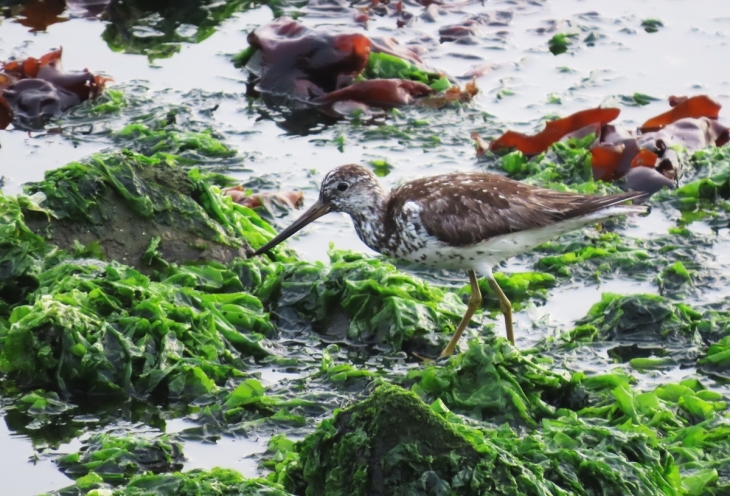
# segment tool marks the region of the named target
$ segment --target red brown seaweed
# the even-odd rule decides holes
[[[625,178],[629,187],[649,192],[657,191],[663,187],[673,185],[679,169],[679,158],[672,146],[678,145],[692,152],[710,146],[722,146],[730,141],[730,129],[717,120],[721,106],[705,94],[692,97],[669,97],[669,103],[672,109],[647,121],[636,133],[607,124],[619,116],[619,109],[588,109],[548,123],[543,131],[533,136],[512,131],[508,131],[488,145],[490,151],[518,150],[526,155],[534,155],[544,152],[555,142],[571,138],[581,139],[592,134],[597,138],[590,147],[592,171],[594,179],[608,181]],[[475,132],[471,137],[477,141],[477,156],[485,155],[486,143]],[[646,169],[650,171],[640,171],[635,169]]]
[[[718,118],[721,105],[706,95],[700,95],[689,98],[670,96],[670,102],[671,110],[667,111],[644,122],[640,128],[644,132],[651,130],[658,130],[681,119],[706,117],[712,119]]]
[[[298,22],[284,16],[256,29],[248,35],[248,43],[261,52],[261,66],[257,88],[261,92],[289,96],[304,101],[323,95],[341,88],[352,81],[366,66],[371,48],[370,40],[362,34],[342,34],[338,35],[310,29]]]
[[[97,97],[110,79],[102,76],[95,76],[87,70],[71,72],[65,72],[62,67],[62,48],[48,53],[39,58],[29,57],[24,60],[3,63],[0,75],[0,104],[3,108],[0,112],[0,129],[5,129],[11,122],[15,122],[16,126],[26,129],[36,129],[42,127],[49,119],[60,116],[62,112],[87,100]]]
[[[311,29],[285,16],[252,31],[248,37],[249,45],[259,53],[249,59],[246,65],[257,78],[255,88],[267,103],[275,105],[285,104],[294,108],[314,107],[329,115],[336,117],[343,116],[341,109],[360,108],[364,105],[386,108],[421,103],[426,106],[438,108],[455,101],[464,102],[470,100],[477,91],[475,82],[467,84],[464,90],[453,86],[439,93],[425,83],[408,79],[374,79],[358,80],[368,64],[371,52],[385,53],[400,58],[420,67],[420,57],[414,48],[398,46],[392,39],[371,39],[359,33],[334,34],[326,31]]]
[[[618,117],[620,110],[615,108],[595,108],[574,113],[567,117],[546,123],[545,129],[539,133],[532,136],[513,131],[508,131],[490,144],[490,151],[497,151],[515,149],[526,155],[537,155],[547,150],[550,146],[569,134],[577,131],[586,126],[597,124],[605,124],[612,121]]]

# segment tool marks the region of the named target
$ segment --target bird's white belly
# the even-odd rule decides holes
[[[527,252],[544,243],[560,235],[590,224],[596,223],[615,216],[626,213],[626,208],[612,207],[586,216],[567,220],[539,228],[516,232],[495,237],[477,244],[459,247],[451,246],[432,238],[427,242],[425,247],[398,258],[432,267],[447,269],[472,269],[483,274],[488,274],[494,266],[514,256]]]
[[[528,251],[553,237],[532,237],[527,235],[528,232],[519,232],[493,238],[479,244],[461,247],[454,247],[438,241],[430,242],[423,248],[400,258],[413,262],[435,268],[452,269],[473,269],[481,273],[485,273],[494,266],[505,260]]]

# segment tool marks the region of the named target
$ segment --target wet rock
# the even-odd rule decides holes
[[[200,260],[228,262],[237,257],[245,257],[253,251],[244,239],[227,245],[220,227],[216,227],[199,203],[192,197],[197,194],[186,170],[128,153],[119,153],[97,158],[87,165],[73,164],[49,173],[44,182],[29,184],[26,189],[31,193],[41,193],[47,197],[42,204],[52,212],[51,216],[38,212],[27,212],[26,221],[31,230],[42,234],[60,248],[69,249],[80,243],[84,245],[97,244],[103,257],[149,272],[152,268],[144,257],[153,239],[159,239],[158,255],[168,262],[178,263]]]
[[[290,478],[298,482],[295,492],[300,494],[328,494],[337,490],[340,494],[363,495],[416,494],[478,494],[466,485],[480,459],[477,450],[446,422],[431,410],[414,394],[395,386],[381,385],[368,399],[340,412],[333,420],[325,420],[316,432],[304,441],[301,452],[302,472],[290,474]],[[495,471],[495,480],[500,475]]]

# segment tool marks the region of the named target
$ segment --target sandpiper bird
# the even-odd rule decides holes
[[[439,357],[444,357],[453,353],[460,337],[482,300],[476,273],[484,275],[498,299],[505,321],[508,339],[514,344],[511,304],[493,277],[492,267],[514,256],[525,252],[561,234],[624,214],[646,212],[646,207],[625,203],[630,200],[646,197],[646,192],[630,192],[604,196],[567,193],[532,186],[498,175],[486,173],[452,173],[416,179],[386,193],[371,172],[361,165],[342,165],[330,171],[322,182],[319,198],[300,218],[257,251],[256,255],[262,254],[291,236],[313,221],[330,212],[349,213],[359,237],[370,248],[386,256],[439,268],[467,270],[471,286],[471,294],[467,309],[453,337]]]

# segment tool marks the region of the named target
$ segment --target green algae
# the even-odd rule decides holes
[[[200,495],[213,496],[237,495],[246,496],[291,496],[280,486],[262,479],[246,478],[236,471],[222,468],[214,468],[208,471],[198,469],[190,471],[156,475],[148,474],[135,475],[126,485],[115,488],[104,482],[103,478],[94,472],[78,479],[74,485],[49,493],[43,496],[148,496],[152,495],[185,496],[196,496]]]
[[[678,293],[686,286],[692,287],[693,283],[693,276],[681,261],[678,261],[665,267],[662,271],[655,279],[661,293],[665,295],[668,291],[674,294]]]
[[[2,227],[6,235],[0,249],[4,267],[0,281],[0,296],[3,300],[0,330],[0,368],[12,382],[22,388],[43,387],[66,394],[120,394],[135,397],[162,394],[171,398],[192,397],[213,393],[227,378],[242,375],[242,357],[267,355],[271,348],[265,337],[274,331],[257,298],[241,292],[242,284],[224,265],[212,263],[180,267],[173,262],[199,258],[229,261],[246,253],[249,245],[260,246],[273,236],[274,230],[250,209],[236,205],[219,193],[220,175],[181,169],[172,153],[162,152],[149,156],[126,151],[102,155],[46,173],[45,180],[25,188],[33,196],[1,197],[3,209]],[[154,281],[125,264],[103,262],[101,257],[142,266],[152,262],[162,267],[164,282]],[[220,145],[206,134],[188,145],[204,154],[214,154]],[[169,131],[146,134],[164,140],[160,149],[181,151],[179,138]],[[137,126],[131,132],[147,131]],[[127,232],[143,232],[131,237]]]
[[[433,352],[442,345],[443,334],[457,324],[465,308],[456,295],[431,285],[417,278],[400,272],[390,263],[352,252],[331,250],[329,265],[300,262],[278,262],[264,263],[259,259],[239,262],[236,267],[247,286],[273,312],[279,315],[279,326],[293,325],[297,322],[308,322],[318,333],[354,342],[389,345],[394,350],[418,348]]]
[[[52,257],[57,249],[47,244],[43,238],[32,231],[24,222],[24,211],[34,211],[42,215],[49,215],[27,196],[9,197],[0,194],[0,316],[7,318],[9,314],[7,305],[21,301],[25,294],[35,289],[37,277],[43,269],[46,258]]]
[[[658,32],[660,28],[665,27],[662,21],[658,19],[654,18],[648,18],[641,21],[641,27],[648,33],[654,33]]]
[[[565,277],[575,276],[587,278],[620,272],[625,275],[635,275],[639,277],[645,277],[646,271],[654,269],[656,263],[647,249],[649,245],[642,241],[623,238],[618,233],[607,232],[592,236],[587,236],[583,233],[561,237],[559,240],[551,241],[540,246],[535,250],[548,255],[540,257],[536,263],[536,268]]]
[[[557,283],[556,277],[551,274],[543,272],[522,272],[507,274],[500,272],[495,272],[494,277],[500,287],[512,304],[514,309],[519,310],[524,302],[531,300],[545,301],[548,288],[554,287]],[[483,297],[482,306],[493,310],[499,309],[499,301],[490,286],[487,280],[483,278],[479,280],[479,287]],[[462,295],[471,293],[470,286],[466,286],[460,292]]]
[[[698,370],[722,383],[730,382],[730,314],[727,310],[726,302],[721,302],[720,310],[708,309],[703,312],[702,317],[697,325],[699,331],[710,344],[705,356],[698,360]]]
[[[377,373],[368,369],[358,368],[347,362],[339,364],[335,357],[339,354],[340,348],[336,345],[330,345],[323,351],[319,373],[314,377],[323,376],[336,385],[349,385],[359,380],[372,380],[379,376]]]
[[[153,155],[158,152],[170,153],[179,156],[190,151],[195,152],[197,156],[184,155],[185,159],[198,163],[211,158],[225,158],[234,156],[237,152],[223,143],[209,130],[204,130],[200,132],[188,131],[177,131],[167,126],[162,127],[158,126],[151,127],[143,123],[132,123],[117,131],[114,136],[133,142],[136,150],[141,153],[148,156]]]
[[[271,449],[277,453],[276,472],[271,478],[281,480],[293,493],[310,495],[367,494],[453,494],[457,495],[496,494],[512,495],[621,494],[681,494],[681,476],[670,455],[650,437],[641,432],[623,432],[608,426],[582,420],[569,411],[561,411],[562,416],[553,420],[544,419],[539,430],[521,434],[506,426],[495,428],[476,423],[451,412],[439,399],[429,407],[414,394],[390,385],[380,385],[369,398],[337,413],[333,420],[325,420],[314,433],[295,445],[278,438]]]
[[[522,424],[535,427],[542,418],[554,416],[555,407],[541,398],[549,398],[548,402],[558,405],[580,400],[574,393],[570,375],[553,372],[543,364],[537,363],[529,356],[521,354],[504,339],[498,338],[494,342],[484,345],[472,342],[466,352],[455,357],[444,366],[430,366],[423,370],[411,371],[408,376],[408,382],[414,381],[411,389],[426,401],[438,399],[455,412],[496,424],[508,423],[518,425]]]
[[[307,495],[412,494],[426,490],[435,485],[447,490],[457,480],[469,480],[469,471],[479,459],[476,450],[415,396],[396,387],[384,385],[378,388],[370,398],[338,413],[333,420],[326,420],[299,447],[299,462],[287,468],[286,485],[293,492]]]
[[[558,33],[553,36],[548,42],[548,46],[550,51],[554,55],[559,55],[567,52],[569,47],[572,43],[573,39],[577,37],[577,34],[573,33]]]
[[[120,394],[142,398],[158,390],[171,398],[192,397],[213,393],[227,378],[241,375],[244,368],[242,357],[268,355],[270,346],[263,335],[274,332],[261,304],[255,297],[244,293],[204,293],[188,287],[154,282],[134,269],[114,263],[87,260],[65,262],[39,275],[39,289],[29,297],[29,304],[15,307],[9,319],[10,326],[0,342],[0,369],[20,387],[44,387],[68,394]]]
[[[173,440],[168,436],[160,436],[152,438],[132,435],[122,437],[104,433],[98,433],[85,440],[81,449],[77,452],[62,456],[56,459],[56,463],[65,474],[75,479],[86,476],[92,471],[106,483],[119,484],[128,481],[132,476],[150,471],[154,473],[171,472],[181,469],[184,458],[181,443]]]
[[[538,348],[542,350],[567,350],[590,345],[594,343],[604,347],[610,342],[607,353],[615,361],[628,363],[636,370],[668,369],[677,365],[696,366],[698,371],[723,383],[730,378],[730,363],[728,350],[730,331],[730,316],[724,301],[716,305],[695,308],[683,303],[678,303],[658,295],[648,294],[624,295],[604,293],[600,301],[593,306],[585,317],[577,321],[577,327],[554,338],[545,339]]]
[[[511,178],[521,180],[529,184],[564,191],[569,191],[586,194],[604,194],[620,192],[618,187],[603,181],[593,181],[592,158],[589,147],[595,139],[594,134],[580,139],[573,138],[555,143],[545,152],[530,158],[517,151],[511,152],[500,157],[491,156],[487,158],[494,166],[506,172]]]
[[[628,338],[634,340],[648,342],[663,342],[687,339],[691,342],[699,343],[699,335],[695,330],[693,324],[701,315],[686,304],[673,304],[665,298],[653,294],[627,295],[604,293],[599,302],[592,306],[586,317],[578,321],[578,324],[594,326],[604,340],[616,340]]]
[[[663,391],[633,391],[634,381],[617,378],[587,377],[564,371],[536,352],[503,356],[497,345],[494,350],[486,347],[478,353],[491,358],[466,356],[457,368],[453,361],[428,365],[426,369],[434,376],[435,392],[419,391],[432,404],[431,411],[443,418],[480,453],[511,467],[510,476],[493,483],[515,488],[518,494],[533,494],[531,480],[542,494],[674,494],[685,490],[692,494],[722,494],[727,482],[723,438],[726,427],[725,413],[720,407],[723,400],[712,396],[712,392],[690,384],[682,402],[665,400]],[[361,309],[355,305],[345,312],[345,325],[330,322],[343,305],[337,301],[321,311],[320,285],[330,281],[330,264],[302,264],[302,268],[292,269],[293,285],[282,290],[271,273],[300,263],[290,254],[276,253],[272,260],[175,266],[150,275],[149,279],[206,293],[252,292],[268,309],[276,309],[275,325],[291,331],[295,324],[309,325],[308,314],[322,314],[324,340],[346,335],[347,321]],[[299,428],[328,411],[305,404],[287,404],[290,398],[280,397],[242,374],[217,383],[214,391],[194,397],[205,405],[196,409],[195,421],[203,424],[206,433],[245,433],[265,423],[275,422],[276,429]],[[332,387],[357,394],[372,381],[372,362],[358,367],[329,347],[311,380],[332,395]],[[720,323],[724,317],[721,310],[702,328],[709,313],[694,309],[703,316],[691,321],[706,342],[715,342],[700,361],[703,373],[719,377],[727,373]],[[278,459],[271,467],[280,482],[286,482],[286,467],[301,459],[299,450],[281,441],[271,456]],[[601,268],[599,261],[611,261],[610,256],[592,255],[566,265],[577,278],[590,268],[600,267],[601,274],[612,273],[612,262]],[[616,252],[643,251],[653,257],[659,253],[655,244],[605,238],[598,244],[616,247]],[[430,473],[401,491],[407,494],[415,487],[426,493],[444,488],[440,481],[449,478],[437,472],[436,477]],[[374,297],[365,285],[345,293],[336,283],[333,299],[365,293],[373,306],[381,305],[385,292]],[[660,256],[650,267],[654,274],[661,274],[678,260]],[[468,386],[477,388],[490,381],[498,383],[495,394],[473,393]],[[377,284],[387,287],[391,282],[408,293],[413,286],[383,277]],[[405,379],[386,378],[414,387],[428,381],[416,376]],[[530,298],[541,296],[538,278],[524,290]],[[667,446],[662,439],[682,425],[684,435],[672,437],[673,446]],[[505,408],[500,411],[490,410],[487,401],[494,395]],[[26,405],[43,404],[42,394],[29,393]],[[425,295],[425,301],[437,303],[446,291]],[[153,487],[162,489],[168,478],[154,478]],[[680,262],[696,281],[696,269],[684,261]],[[296,303],[281,305],[282,295],[293,295]],[[456,306],[452,325],[458,321],[464,306]],[[623,274],[633,274],[629,263],[618,269]],[[342,280],[346,282],[357,264],[346,269]],[[416,463],[429,464],[428,456],[416,456]],[[410,465],[409,451],[397,463]],[[560,277],[559,269],[537,268]],[[524,289],[523,282],[515,278],[517,294]],[[656,357],[632,357],[631,364]],[[550,255],[560,254],[558,243],[549,250]],[[438,332],[449,329],[449,325],[432,327]],[[53,401],[46,401],[49,414],[55,407]],[[211,193],[221,184],[210,180]],[[655,395],[661,408],[651,409]],[[467,404],[472,393],[477,407]],[[355,255],[349,262],[364,263]],[[395,330],[407,337],[409,329]],[[499,464],[496,477],[503,475]],[[251,282],[257,272],[258,283]]]
[[[681,213],[680,225],[687,225],[702,219],[714,228],[726,227],[730,221],[730,172],[730,147],[722,146],[696,151],[687,160],[686,174],[680,180],[680,187],[673,192],[665,192],[658,194],[655,201],[666,203],[677,209]]]
[[[697,325],[703,314],[683,303],[675,303],[661,296],[650,294],[622,295],[604,292],[599,302],[593,305],[586,316],[576,322],[577,327],[559,337],[555,344],[562,349],[570,349],[592,343],[611,343],[608,352],[609,357],[618,362],[629,362],[638,370],[669,367],[679,364],[689,365],[695,363],[705,350],[705,344]]]
[[[369,57],[367,64],[359,76],[359,78],[364,80],[373,79],[400,79],[416,81],[429,85],[436,91],[441,91],[449,88],[451,84],[447,78],[440,74],[422,69],[413,63],[391,54],[379,52],[372,52]]]
[[[93,105],[87,110],[91,114],[109,114],[118,113],[120,110],[128,105],[126,98],[123,92],[119,90],[107,89],[93,101]]]
[[[610,277],[626,277],[640,281],[654,281],[661,295],[680,301],[690,294],[695,294],[714,289],[724,280],[713,267],[715,257],[711,250],[713,241],[712,237],[681,229],[675,229],[667,235],[662,235],[652,239],[640,239],[622,236],[614,232],[599,232],[585,231],[568,234],[540,246],[535,250],[539,255],[534,268],[562,277],[570,277],[576,279],[600,281]]]
[[[14,406],[16,408],[30,415],[39,416],[60,415],[75,408],[75,405],[62,400],[56,392],[50,392],[42,390],[36,390],[22,396]]]

